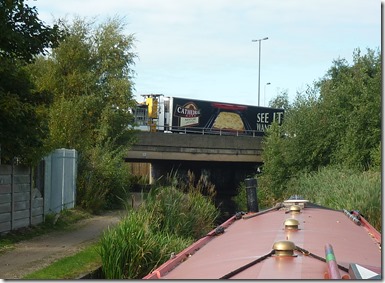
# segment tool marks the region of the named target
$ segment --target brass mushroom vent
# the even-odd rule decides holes
[[[301,209],[302,208],[298,205],[292,205],[289,209],[290,212],[293,213],[300,213]]]
[[[298,230],[299,222],[299,221],[293,218],[289,218],[285,220],[284,225],[286,230]]]
[[[284,256],[292,256],[294,255],[295,245],[294,243],[290,241],[285,240],[283,241],[274,242],[273,249],[275,252],[275,256],[279,256],[277,257]]]

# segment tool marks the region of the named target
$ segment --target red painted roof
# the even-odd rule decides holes
[[[304,201],[305,204],[299,203],[302,208],[299,214],[292,213],[288,210],[292,203],[286,203],[286,207],[274,208],[266,212],[245,215],[237,220],[234,216],[221,225],[225,230],[223,234],[215,235],[215,230],[189,247],[148,275],[143,279],[218,279],[233,271],[254,261],[260,261],[229,278],[234,279],[321,279],[330,278],[332,272],[330,268],[335,266],[340,276],[355,278],[354,271],[360,270],[361,266],[374,274],[380,274],[382,269],[381,244],[381,236],[370,224],[360,222],[361,226],[356,224],[353,217],[342,211],[330,210],[313,205]],[[268,255],[272,250],[275,242],[286,240],[293,242],[295,246],[308,251],[310,256],[295,250],[293,256],[286,256]],[[288,230],[284,228],[284,221],[289,218],[297,219],[299,224],[298,230]],[[326,256],[325,247],[330,244],[335,256],[330,255]],[[326,257],[331,261],[325,263]]]

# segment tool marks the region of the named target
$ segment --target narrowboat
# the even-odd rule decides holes
[[[294,196],[268,209],[259,211],[257,201],[249,200],[248,194],[248,213],[239,212],[184,250],[175,255],[170,256],[169,260],[142,279],[266,279],[378,279],[382,279],[382,262],[381,235],[358,211],[336,210],[321,206],[307,200],[300,196]]]

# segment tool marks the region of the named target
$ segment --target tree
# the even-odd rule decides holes
[[[288,93],[286,89],[285,91],[283,91],[279,94],[273,99],[269,102],[269,106],[273,108],[280,108],[285,109],[285,111],[289,110],[290,104],[289,105]]]
[[[332,66],[324,77],[318,81],[304,93],[299,93],[293,103],[287,106],[283,123],[280,128],[272,127],[268,130],[267,135],[264,139],[264,150],[263,154],[264,166],[262,178],[266,185],[271,186],[279,197],[290,179],[295,178],[298,174],[317,171],[321,167],[332,165],[340,165],[352,169],[366,170],[370,168],[379,168],[381,157],[381,58],[379,51],[369,50],[363,56],[358,48],[353,54],[353,64],[349,65],[345,59],[334,60]],[[274,102],[283,105],[284,99],[278,99]]]
[[[27,63],[32,62],[36,55],[45,53],[46,48],[55,46],[62,35],[59,31],[58,26],[51,28],[45,25],[38,19],[36,8],[25,5],[23,0],[12,1],[6,0],[0,2],[0,51],[0,142],[1,162],[10,163],[14,157],[19,157],[22,161],[30,163],[38,159],[42,154],[41,149],[47,129],[44,123],[42,108],[49,101],[44,93],[36,92],[24,67]]]
[[[334,64],[323,79],[319,82],[320,90],[320,98],[326,114],[329,118],[330,137],[336,145],[335,149],[332,154],[333,163],[343,164],[351,168],[368,169],[375,160],[375,154],[378,150],[381,139],[381,84],[382,80],[381,61],[381,56],[379,51],[367,49],[367,54],[362,55],[360,50],[356,49],[353,54],[353,65],[349,66],[345,60],[340,60],[333,62]]]
[[[133,71],[131,67],[136,56],[132,51],[134,40],[133,35],[123,35],[124,24],[120,18],[112,18],[98,25],[76,17],[72,24],[61,22],[61,29],[68,31],[64,41],[47,56],[38,58],[34,64],[30,65],[29,72],[33,75],[36,86],[39,91],[52,93],[53,102],[47,114],[48,118],[49,136],[46,140],[46,146],[51,149],[64,147],[76,149],[79,153],[79,159],[77,189],[77,203],[87,209],[100,210],[113,195],[118,195],[124,191],[129,183],[127,179],[128,171],[123,164],[123,154],[131,145],[133,137],[133,131],[130,126],[133,122],[133,118],[129,111],[130,106],[134,106],[135,102],[132,96],[133,85],[132,81]]]
[[[53,47],[57,46],[59,40],[62,35],[62,33],[57,25],[50,27],[44,24],[38,17],[36,7],[31,7],[24,3],[24,0],[4,0],[0,2],[0,30],[2,31],[0,34],[0,57],[14,59],[20,59],[26,62],[31,62],[36,54],[45,54],[48,47]]]
[[[134,39],[132,35],[125,36],[121,33],[125,24],[118,18],[109,19],[106,23],[96,26],[78,18],[70,25],[64,22],[62,28],[68,31],[68,35],[58,48],[53,49],[52,55],[40,58],[30,67],[30,73],[34,75],[35,82],[39,91],[45,91],[53,93],[53,106],[50,111],[50,137],[48,141],[52,147],[66,146],[82,150],[99,143],[103,143],[111,140],[117,145],[126,145],[131,136],[131,132],[128,126],[132,123],[133,119],[128,110],[135,102],[132,97],[132,90],[133,86],[132,79],[133,71],[130,66],[134,63],[135,54],[131,50],[133,46]],[[78,122],[73,121],[75,116]]]

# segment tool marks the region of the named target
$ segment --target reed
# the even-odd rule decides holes
[[[118,226],[108,230],[102,235],[99,252],[102,260],[102,270],[105,279],[137,279],[143,277],[157,267],[159,263],[168,260],[171,254],[179,251],[191,244],[191,240],[164,233],[158,231],[154,231],[152,215],[144,210],[138,211],[131,211],[121,222]]]
[[[147,197],[145,204],[145,209],[152,212],[154,218],[156,218],[159,225],[158,229],[167,233],[171,233],[182,237],[198,239],[206,234],[214,228],[215,220],[218,216],[219,212],[208,197],[203,196],[199,191],[191,191],[188,193],[184,193],[173,187],[160,187],[152,190],[150,194]]]
[[[143,277],[161,264],[169,259],[171,255],[179,252],[188,246],[195,240],[203,236],[213,229],[215,221],[219,213],[208,196],[203,196],[200,191],[191,188],[187,193],[173,186],[152,188],[143,203],[137,210],[133,209],[127,210],[127,214],[117,226],[106,231],[101,237],[100,252],[102,260],[102,269],[105,279],[138,279]]]
[[[325,167],[314,173],[303,174],[289,182],[288,187],[285,193],[285,197],[287,198],[294,194],[301,195],[307,199],[317,204],[329,207],[335,209],[358,210],[378,231],[381,231],[382,225],[381,180],[381,172],[370,171],[359,172],[338,167]]]

